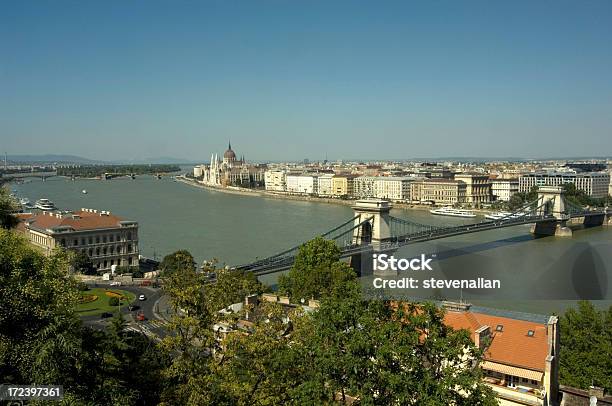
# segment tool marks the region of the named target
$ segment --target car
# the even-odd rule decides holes
[[[110,285],[111,286],[121,286],[121,282],[119,281],[113,281],[115,282],[111,282]]]
[[[144,294],[141,294],[138,299],[141,301],[147,300],[146,299],[146,298]]]
[[[139,311],[137,314],[137,320],[140,321],[145,321],[145,319],[146,319],[143,311]]]
[[[103,319],[113,317],[113,314],[109,312],[104,312],[102,313],[101,313],[100,317]]]

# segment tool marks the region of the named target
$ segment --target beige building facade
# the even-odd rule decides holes
[[[54,249],[61,247],[76,252],[81,252],[89,256],[97,270],[101,271],[110,270],[113,265],[122,266],[138,266],[139,262],[138,233],[138,222],[125,220],[106,211],[100,211],[92,209],[82,209],[79,211],[67,213],[51,212],[43,212],[39,214],[19,214],[20,223],[16,229],[24,234],[31,244],[41,249],[46,255],[50,255]]]
[[[414,178],[406,177],[378,177],[374,184],[374,197],[393,201],[404,202],[410,200],[410,185]]]
[[[461,181],[440,178],[438,179],[424,179],[415,181],[410,184],[411,201],[418,203],[426,203],[438,205],[449,205],[462,204],[466,202],[466,184]]]
[[[478,173],[461,173],[455,174],[454,179],[462,182],[466,184],[465,198],[465,203],[476,205],[487,204],[491,202],[491,186],[488,175]]]
[[[353,196],[354,192],[354,176],[346,175],[335,175],[332,179],[332,195],[336,197],[349,196]]]

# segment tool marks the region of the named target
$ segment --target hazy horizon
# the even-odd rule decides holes
[[[604,157],[612,155],[612,23],[611,1],[538,3],[532,2],[398,2],[285,2],[281,1],[193,2],[150,1],[146,3],[45,1],[41,2],[3,1],[0,17],[0,153],[12,155],[69,154],[102,161],[139,161],[156,157],[169,157],[192,162],[206,162],[212,153],[222,154],[230,139],[237,154],[253,161],[369,160],[435,159],[441,157],[517,157],[525,159],[564,157]]]

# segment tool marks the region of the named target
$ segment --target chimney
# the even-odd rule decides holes
[[[604,397],[604,388],[599,387],[595,386],[590,386],[589,389],[589,396],[593,396],[599,399]]]
[[[474,333],[474,343],[477,347],[482,349],[484,346],[488,344],[487,339],[490,335],[490,327],[486,325],[479,327]]]

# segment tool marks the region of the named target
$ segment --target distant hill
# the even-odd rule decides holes
[[[78,156],[72,155],[50,154],[46,154],[42,155],[7,155],[7,160],[12,163],[64,163],[87,164],[94,164],[101,163],[104,161],[93,160],[86,158]]]
[[[47,164],[53,163],[90,165],[97,164],[189,164],[193,162],[184,159],[169,157],[157,157],[134,160],[108,160],[110,161],[95,160],[74,155],[52,154],[46,154],[42,155],[8,155],[7,160],[11,163],[21,163],[28,164],[32,163]],[[3,161],[4,156],[0,156],[0,161]]]
[[[194,162],[187,160],[183,159],[174,157],[153,157],[149,158],[145,158],[145,159],[134,162],[135,163],[141,163],[162,164],[191,164]]]

